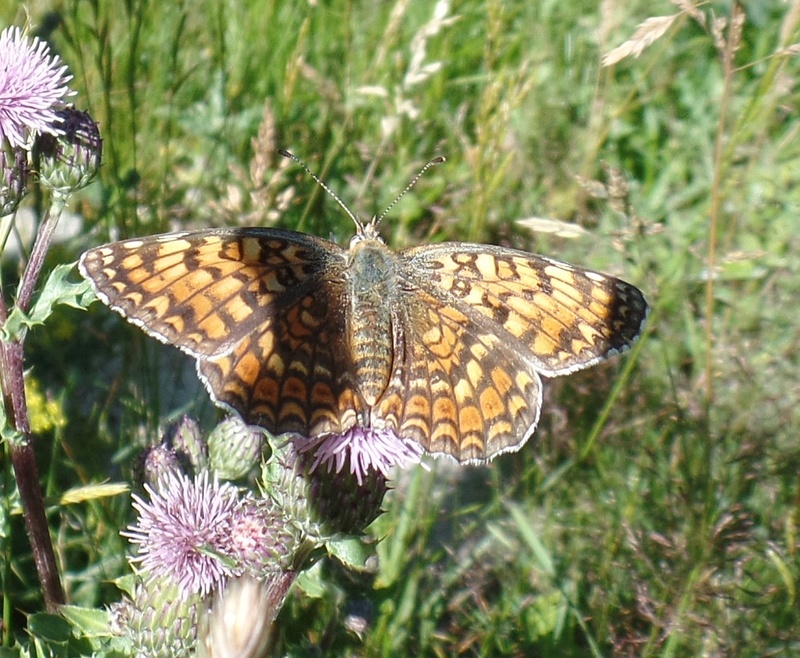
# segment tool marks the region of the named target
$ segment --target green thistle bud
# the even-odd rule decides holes
[[[235,480],[245,476],[260,462],[264,440],[263,432],[246,425],[238,418],[232,416],[219,423],[211,432],[208,438],[210,467],[223,479]]]
[[[287,519],[285,515],[271,499],[246,498],[231,523],[231,553],[241,571],[258,578],[280,571],[289,571],[294,568],[295,556],[300,537],[300,530]]]
[[[309,484],[302,474],[302,469],[298,455],[290,444],[282,444],[274,447],[271,458],[262,467],[261,482],[265,497],[269,497],[308,537],[319,538],[326,534],[309,505]]]
[[[54,127],[63,134],[59,135],[44,133],[38,135],[34,147],[41,183],[54,193],[66,196],[88,185],[99,169],[102,153],[102,141],[97,124],[92,119],[88,112],[82,112],[72,107],[67,107],[55,112],[58,119]]]
[[[162,442],[178,454],[184,456],[188,461],[195,475],[208,468],[208,445],[203,437],[199,424],[193,419],[188,416],[183,416],[182,418],[168,427]]]
[[[130,640],[136,656],[157,656],[161,658],[187,658],[192,655],[197,641],[197,622],[206,615],[208,607],[207,598],[197,594],[187,597],[180,593],[177,586],[165,579],[160,581],[152,580],[136,585],[132,598],[112,606],[110,624],[117,634]]]
[[[27,185],[30,169],[26,151],[21,148],[13,148],[9,153],[4,149],[0,148],[0,217],[8,215],[14,212],[27,191]]]
[[[274,450],[272,457],[263,470],[262,483],[266,495],[270,496],[292,521],[300,526],[307,536],[322,540],[340,533],[355,534],[360,532],[382,512],[381,505],[387,489],[386,477],[379,471],[371,470],[360,475],[361,480],[349,472],[336,472],[328,467],[314,468],[313,456],[309,454],[298,454],[290,443]]]

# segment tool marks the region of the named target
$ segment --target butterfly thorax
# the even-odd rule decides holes
[[[395,295],[395,275],[396,261],[394,255],[379,238],[358,236],[362,239],[352,241],[348,259],[347,275],[351,305],[349,317],[348,336],[355,374],[359,389],[366,403],[373,406],[384,392],[388,384],[392,366],[392,319],[391,315],[392,301]]]

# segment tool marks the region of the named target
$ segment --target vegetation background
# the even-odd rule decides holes
[[[296,591],[279,618],[279,648],[288,655],[383,656],[762,656],[800,653],[798,524],[800,520],[800,323],[797,312],[800,278],[799,1],[742,2],[422,0],[294,2],[203,0],[195,2],[0,0],[0,25],[23,24],[26,16],[75,74],[76,104],[99,121],[106,153],[98,181],[78,196],[71,209],[82,222],[51,254],[51,264],[74,261],[83,249],[112,239],[190,227],[265,225],[298,229],[345,242],[354,231],[350,221],[307,175],[274,152],[279,146],[294,151],[362,217],[382,210],[426,161],[441,153],[448,161],[428,172],[383,223],[384,235],[396,247],[445,239],[484,241],[520,247],[622,276],[645,290],[653,306],[647,333],[634,353],[548,385],[540,429],[526,448],[483,467],[459,468],[443,460],[399,474],[385,513],[371,528],[380,560],[374,574],[355,574],[328,560],[316,569],[316,591]],[[120,598],[111,581],[128,569],[119,529],[131,520],[128,496],[65,502],[64,493],[88,483],[128,481],[135,450],[158,440],[167,423],[186,412],[212,423],[216,413],[195,380],[191,363],[96,304],[89,314],[63,309],[28,339],[29,390],[56,548],[71,603],[100,607]],[[5,502],[0,520],[4,639],[23,633],[26,615],[42,607],[21,519],[13,511],[12,475],[4,458]],[[6,258],[7,281],[18,265]]]

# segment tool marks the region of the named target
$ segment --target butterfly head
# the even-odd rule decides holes
[[[363,223],[355,219],[357,231],[350,242],[350,247],[352,247],[359,242],[366,240],[373,240],[383,243],[383,239],[380,235],[378,228],[379,217],[374,216],[368,223]]]

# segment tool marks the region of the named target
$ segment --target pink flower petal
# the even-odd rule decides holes
[[[294,443],[299,452],[304,453],[313,451],[315,459],[311,467],[312,471],[321,465],[327,466],[329,473],[332,469],[338,474],[349,461],[349,472],[355,476],[360,487],[369,470],[377,470],[386,477],[392,467],[420,463],[424,450],[417,442],[400,438],[393,430],[353,427],[342,435],[332,434],[310,438],[299,437],[294,439]]]
[[[64,98],[76,94],[66,85],[72,77],[57,55],[51,55],[48,45],[37,38],[31,40],[16,27],[5,28],[0,35],[0,140],[5,138],[12,147],[22,147],[27,146],[30,136],[39,133],[59,134],[58,129],[54,127],[56,119],[55,111]]]

